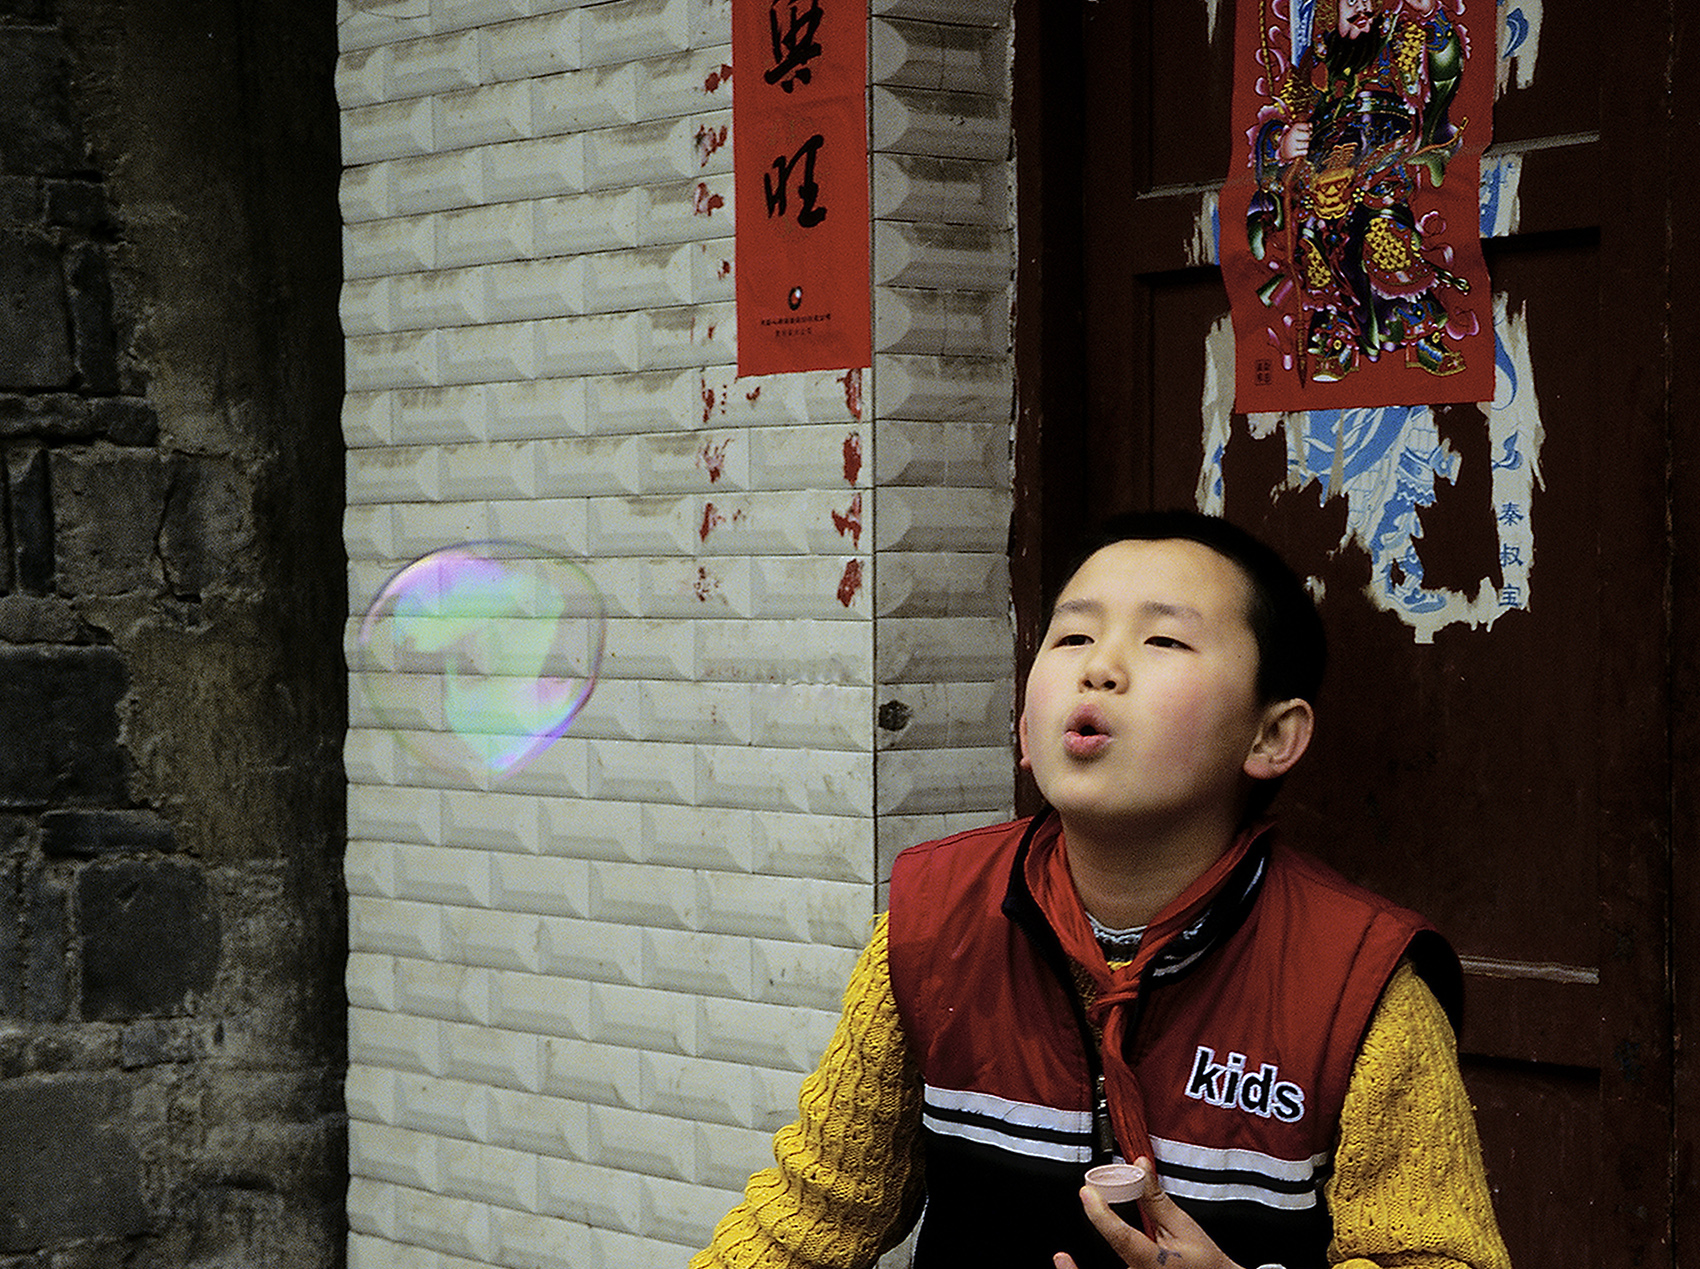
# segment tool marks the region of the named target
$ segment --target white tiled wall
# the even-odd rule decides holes
[[[1006,1],[876,1],[870,39],[875,364],[872,370],[736,379],[729,0],[341,0],[349,596],[356,617],[400,564],[437,547],[483,538],[521,538],[583,561],[610,604],[604,677],[573,729],[519,776],[501,783],[421,765],[377,726],[356,687],[349,745],[351,1263],[356,1269],[485,1266],[633,1269],[684,1262],[760,1164],[831,1031],[841,991],[897,848],[1008,812],[1012,646],[1007,575],[1011,393]]]

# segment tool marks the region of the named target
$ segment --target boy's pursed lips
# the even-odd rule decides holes
[[[1086,758],[1095,756],[1111,743],[1112,738],[1107,721],[1102,711],[1095,705],[1081,705],[1071,713],[1066,724],[1063,739],[1064,749],[1071,757]]]

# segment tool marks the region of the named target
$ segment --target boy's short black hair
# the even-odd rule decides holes
[[[1105,519],[1086,534],[1063,575],[1058,594],[1090,556],[1120,541],[1189,540],[1208,547],[1237,565],[1250,584],[1251,600],[1247,618],[1259,650],[1259,663],[1256,684],[1261,704],[1297,698],[1315,704],[1327,660],[1326,635],[1314,602],[1302,581],[1275,550],[1245,530],[1224,519],[1189,510],[1128,512]],[[1052,593],[1046,604],[1047,620],[1058,596]]]

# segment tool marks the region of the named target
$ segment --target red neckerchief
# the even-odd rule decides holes
[[[1085,974],[1093,989],[1085,1005],[1088,1021],[1101,1037],[1101,1052],[1111,1123],[1125,1159],[1155,1158],[1149,1138],[1143,1094],[1125,1054],[1141,986],[1152,966],[1179,936],[1192,933],[1268,825],[1260,824],[1241,832],[1229,848],[1150,923],[1132,963],[1112,969],[1106,961],[1068,870],[1066,846],[1060,824],[1055,832],[1037,834],[1025,862],[1025,882],[1072,962]],[[1163,972],[1181,972],[1192,960],[1183,963]],[[1261,869],[1252,884],[1261,882]]]

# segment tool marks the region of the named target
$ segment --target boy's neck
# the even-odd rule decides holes
[[[1071,880],[1086,911],[1110,928],[1124,929],[1148,925],[1233,843],[1237,822],[1226,818],[1218,822],[1188,825],[1175,831],[1134,833],[1063,821]]]

